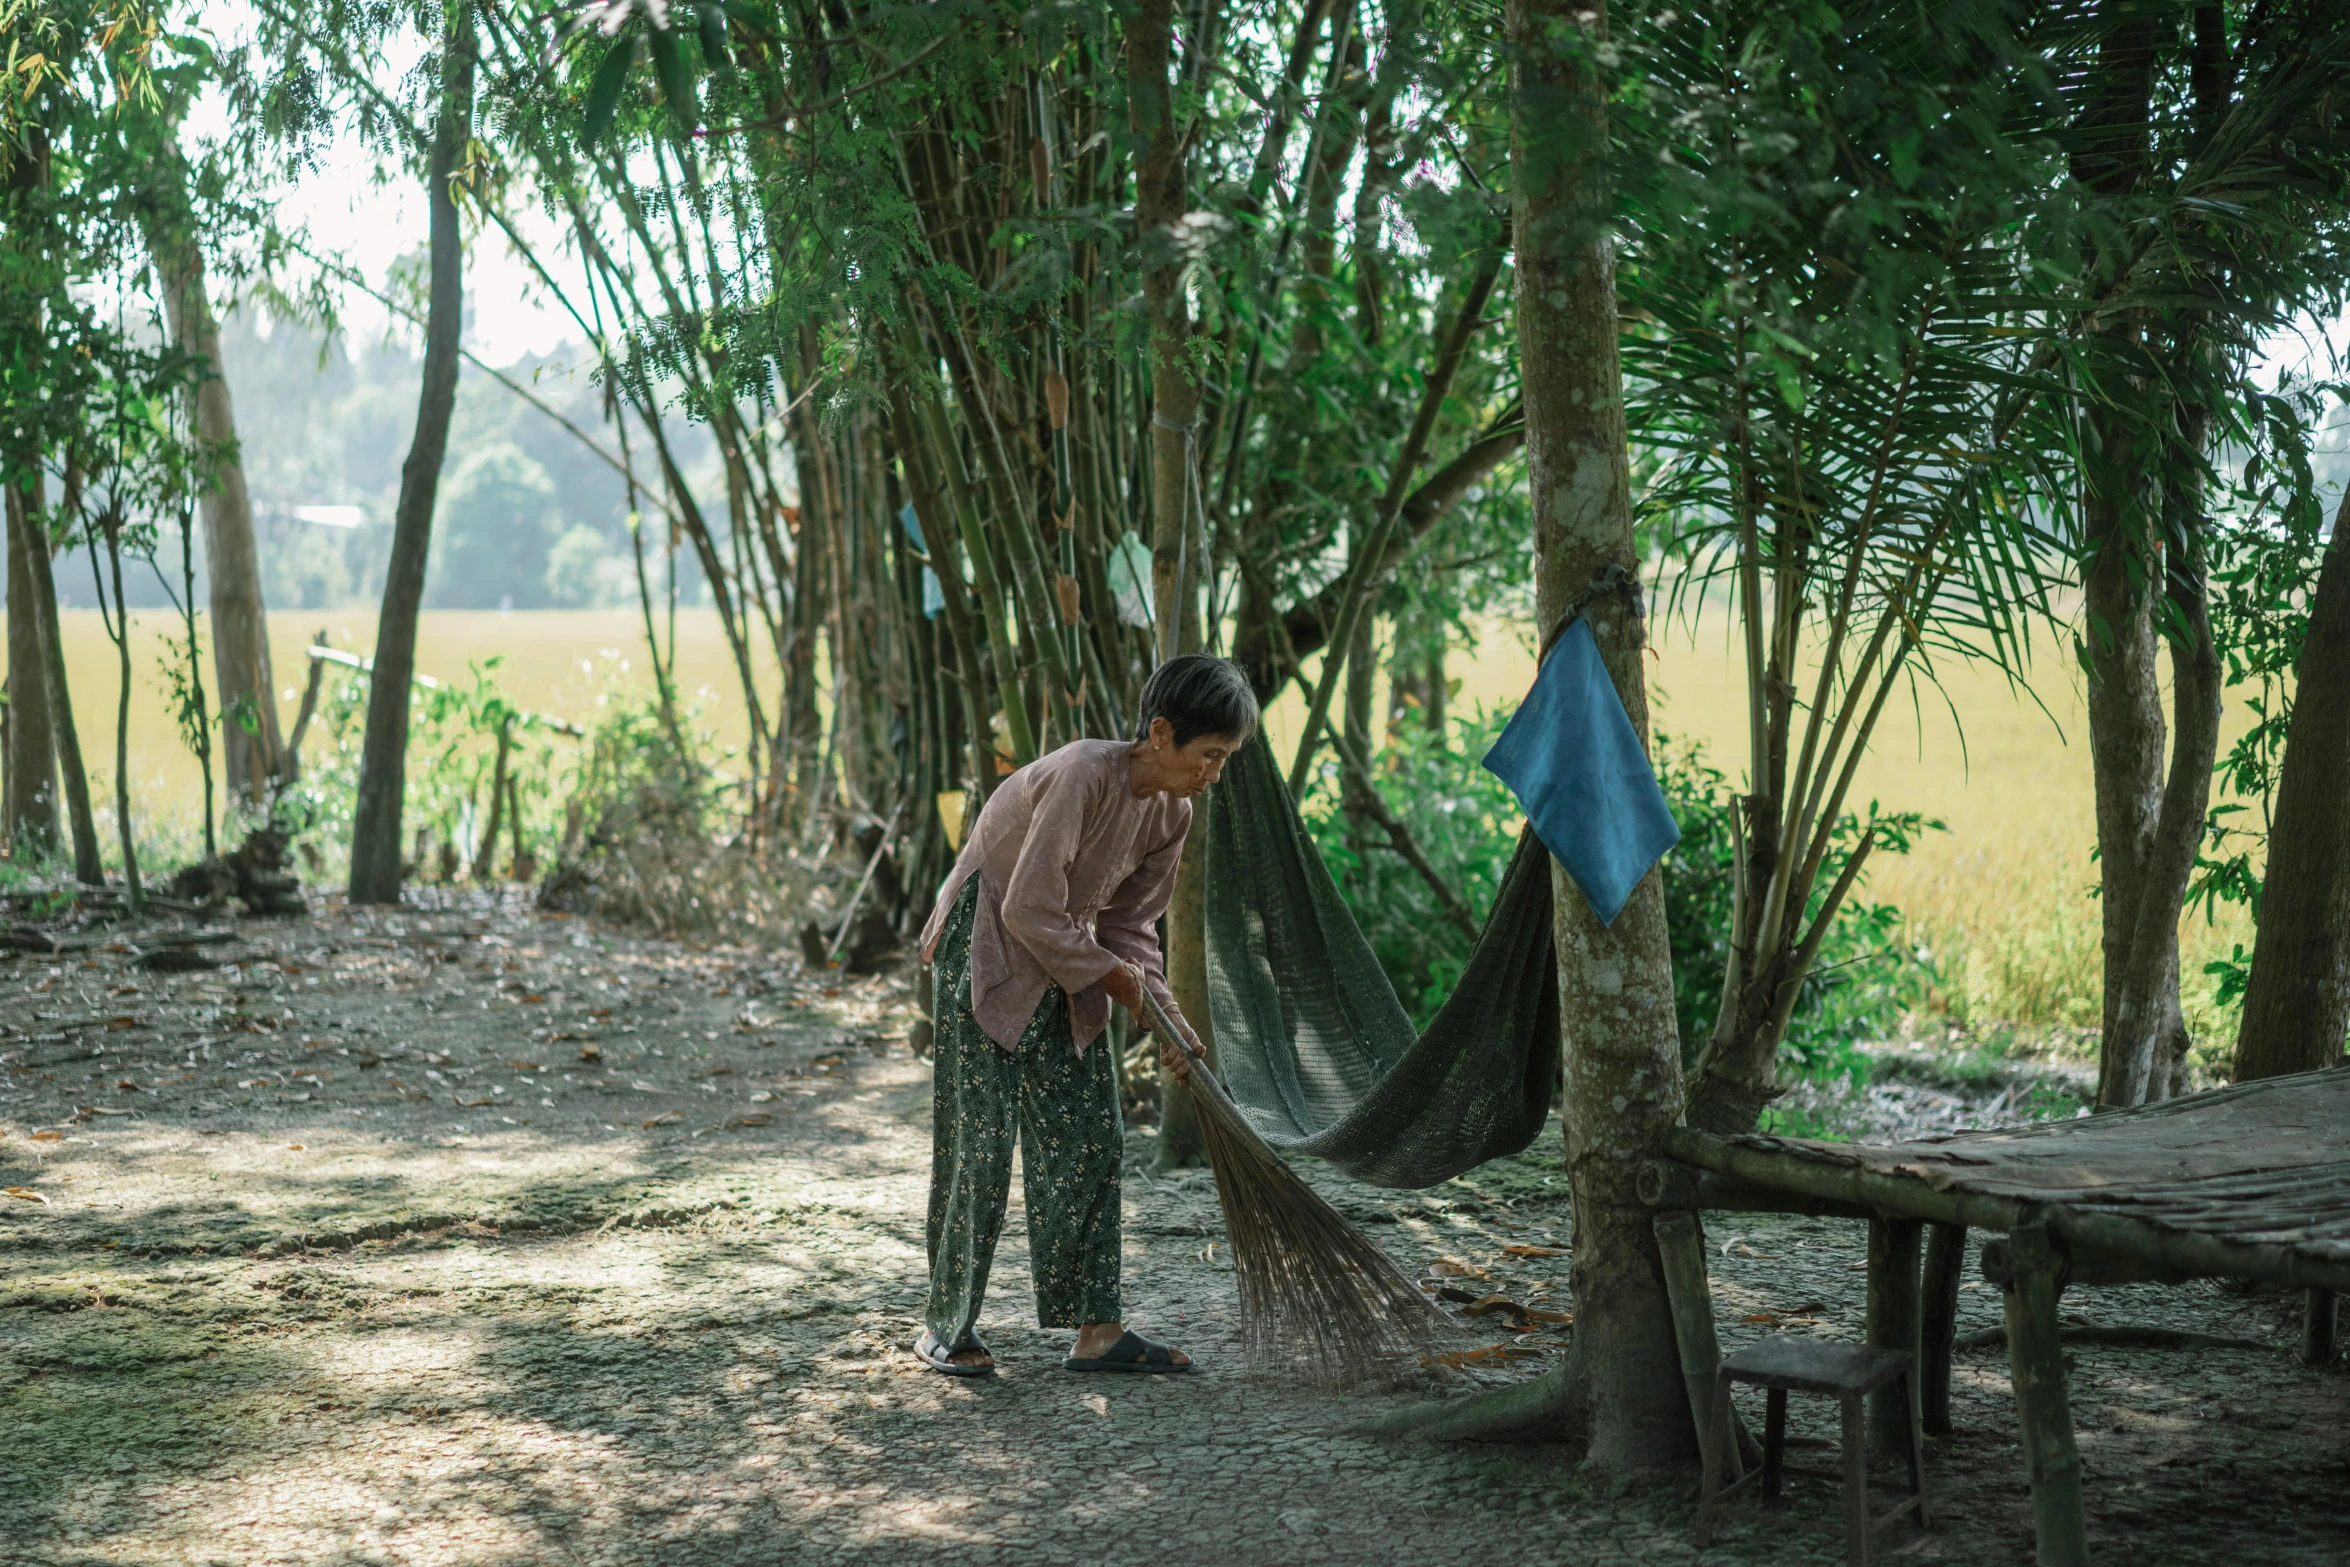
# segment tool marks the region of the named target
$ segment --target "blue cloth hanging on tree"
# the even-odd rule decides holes
[[[1509,785],[1537,836],[1565,869],[1603,924],[1611,925],[1648,869],[1679,841],[1680,832],[1587,623],[1578,617],[1557,637],[1542,663],[1532,690],[1484,759],[1484,765]]]

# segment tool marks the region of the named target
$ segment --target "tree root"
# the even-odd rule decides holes
[[[1588,1438],[1588,1387],[1577,1358],[1571,1353],[1562,1363],[1536,1378],[1464,1397],[1416,1405],[1356,1428],[1363,1434],[1378,1437],[1412,1437],[1428,1441],[1472,1441],[1502,1443],[1584,1443]]]
[[[2061,1327],[2059,1336],[2062,1343],[2173,1349],[2240,1349],[2272,1351],[2282,1347],[2276,1344],[2252,1339],[2141,1325],[2086,1325]],[[1953,1342],[1954,1351],[1971,1351],[2006,1346],[2007,1338],[2004,1328],[1992,1328],[1960,1336]]]

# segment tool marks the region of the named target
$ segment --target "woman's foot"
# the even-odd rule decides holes
[[[1190,1357],[1183,1352],[1130,1333],[1122,1322],[1081,1324],[1075,1344],[1063,1363],[1066,1369],[1087,1370],[1171,1371],[1187,1368],[1192,1364]]]
[[[944,1374],[971,1377],[991,1375],[994,1369],[992,1356],[983,1344],[975,1339],[969,1347],[949,1353],[936,1336],[925,1327],[912,1347],[913,1352],[931,1368]]]

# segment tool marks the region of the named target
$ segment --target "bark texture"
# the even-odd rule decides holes
[[[1182,221],[1187,211],[1186,150],[1169,77],[1173,58],[1173,0],[1146,0],[1127,21],[1125,44],[1131,126],[1143,149],[1136,176],[1136,233],[1149,264],[1144,276],[1152,392],[1150,494],[1153,534],[1153,596],[1159,660],[1203,646],[1198,597],[1203,543],[1192,512],[1200,391],[1184,360],[1192,326],[1181,284]],[[1214,1062],[1214,1034],[1204,980],[1204,844],[1196,834],[1186,845],[1166,922],[1168,981],[1178,1006]],[[1189,1096],[1170,1081],[1163,1092],[1159,1165],[1198,1164],[1204,1152]]]
[[[2338,1065],[2350,1024],[2350,810],[2343,804],[2350,795],[2350,491],[2345,492],[2323,560],[2303,652],[2269,844],[2256,946],[2235,1057],[2234,1076],[2238,1082]]]
[[[469,2],[461,0],[450,10],[442,57],[440,102],[428,167],[430,270],[426,341],[417,423],[402,474],[393,543],[379,619],[352,835],[349,899],[354,904],[398,902],[402,880],[401,814],[416,634],[430,541],[431,524],[458,377],[462,308],[462,235],[449,183],[471,130],[476,37]]]
[[[2195,474],[2202,459],[2208,420],[2200,409],[2184,409],[2179,424],[2180,451],[2174,453],[2163,488],[2169,544],[2161,561],[2168,620],[2173,704],[2168,774],[2163,776],[2159,715],[2149,754],[2121,751],[2125,798],[2140,811],[2129,827],[2137,836],[2128,885],[2117,889],[2109,880],[2106,902],[2127,901],[2128,922],[2118,955],[2110,942],[2117,926],[2108,910],[2106,1030],[2101,1046],[2099,1103],[2104,1108],[2124,1108],[2168,1097],[2179,1091],[2188,1041],[2179,1000],[2177,923],[2205,828],[2211,777],[2218,747],[2224,679],[2209,620],[2201,483]],[[2149,813],[2138,793],[2150,759],[2158,790]],[[2134,719],[2124,722],[2134,738],[2141,732]]]
[[[164,207],[148,219],[148,242],[162,280],[168,328],[176,345],[205,368],[195,396],[195,427],[211,471],[200,505],[212,627],[215,682],[224,724],[221,754],[232,805],[265,806],[283,768],[283,750],[250,500],[242,467],[232,400],[220,351],[218,323],[209,302],[204,259],[185,196],[186,170],[175,155],[170,160]]]
[[[6,496],[8,566],[7,599],[8,708],[5,801],[10,857],[21,864],[53,855],[58,847],[55,748],[32,576],[25,552],[25,495],[11,486]]]
[[[52,553],[44,525],[22,510],[19,517],[31,609],[43,674],[52,738],[69,829],[76,879],[89,886],[103,885],[104,872],[86,775],[73,714],[52,572]],[[41,509],[38,491],[33,493],[34,513]]]
[[[2208,789],[2209,745],[2216,746],[2217,674],[2202,613],[2202,563],[2197,539],[2166,560],[2156,521],[2164,505],[2161,440],[2141,406],[2159,390],[2139,385],[2118,369],[2140,355],[2147,324],[2127,317],[2101,322],[2092,333],[2092,356],[2112,378],[2084,421],[2082,542],[2085,550],[2083,644],[2099,855],[2104,985],[2098,1102],[2107,1109],[2167,1096],[2187,1043],[2178,1000],[2176,923],[2203,820],[2201,804],[2186,821],[2191,796]],[[2072,173],[2096,196],[2120,199],[2142,189],[2150,174],[2152,80],[2164,33],[2177,19],[2154,16],[2129,0],[2103,0],[2099,20],[2106,28],[2076,140]],[[2173,645],[2178,734],[2167,735],[2160,685],[2156,603],[2165,595],[2193,607],[2189,633]],[[2174,739],[2171,773],[2178,787],[2165,789],[2165,740]],[[2093,272],[2105,265],[2094,250],[2086,259]]]
[[[1608,566],[1636,570],[1606,176],[1607,124],[1598,56],[1606,41],[1606,10],[1574,0],[1512,0],[1505,15],[1511,63],[1511,144],[1518,271],[1516,305],[1526,411],[1528,485],[1535,515],[1537,612],[1546,631],[1580,591]],[[1681,1109],[1678,1034],[1661,881],[1652,869],[1612,926],[1602,926],[1562,870],[1553,865],[1557,948],[1565,1034],[1566,1132],[1575,1228],[1576,1355],[1588,1394],[1589,1464],[1615,1470],[1693,1464],[1697,1452],[1650,1214],[1635,1187],[1645,1160],[1660,1153]],[[1595,597],[1585,614],[1635,729],[1648,735],[1641,618],[1621,596]]]

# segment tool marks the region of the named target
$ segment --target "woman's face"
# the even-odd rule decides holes
[[[1219,779],[1225,761],[1245,742],[1243,738],[1209,734],[1198,735],[1188,744],[1178,748],[1174,743],[1172,726],[1164,717],[1153,721],[1151,732],[1153,747],[1147,754],[1152,766],[1153,790],[1188,799],[1197,797]]]

